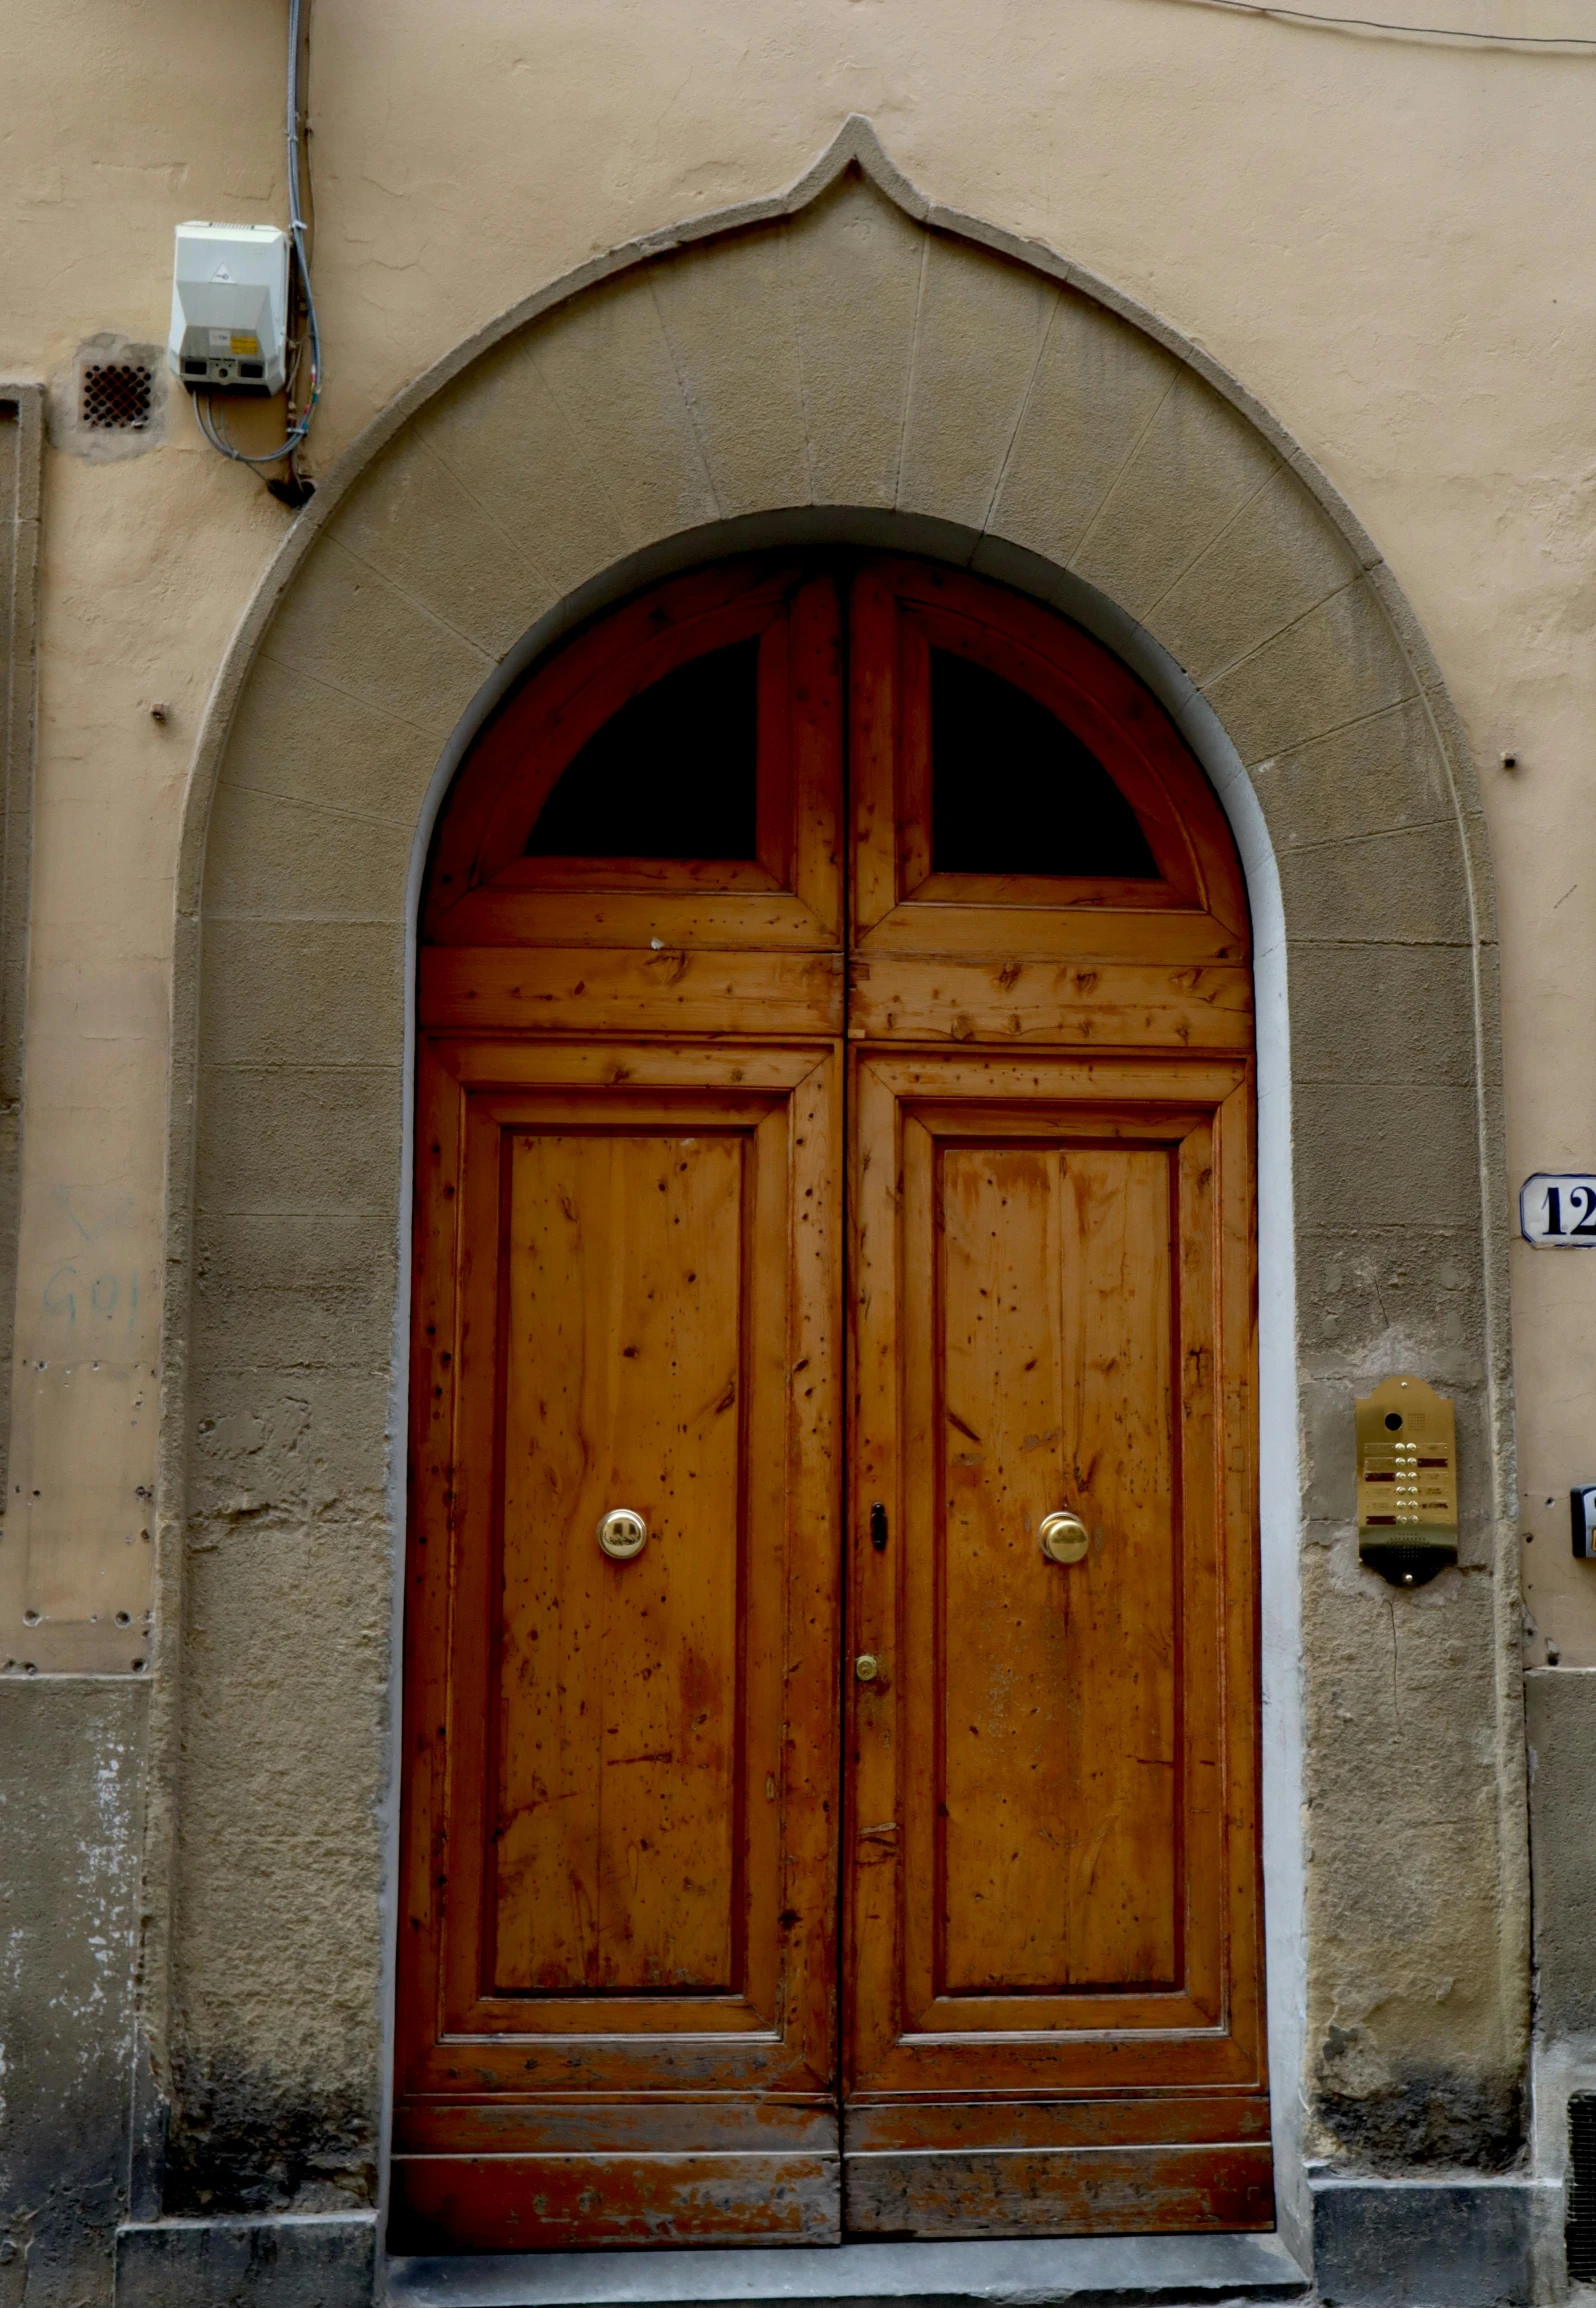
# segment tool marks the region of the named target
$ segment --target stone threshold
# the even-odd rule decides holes
[[[1004,2308],[1044,2308],[1044,2304],[1069,2303],[1085,2308],[1214,2308],[1231,2303],[1308,2300],[1313,2286],[1285,2245],[1273,2234],[1131,2236],[1049,2240],[857,2243],[840,2245],[391,2258],[387,2265],[387,2298],[394,2308],[617,2308],[799,2300],[811,2308],[861,2308],[876,2301],[897,2308],[961,2308],[964,2303],[989,2302]]]

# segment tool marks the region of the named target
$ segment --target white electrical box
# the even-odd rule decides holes
[[[289,242],[286,232],[273,226],[238,226],[195,221],[177,225],[168,359],[171,372],[192,390],[219,390],[271,396],[284,388],[286,372]]]

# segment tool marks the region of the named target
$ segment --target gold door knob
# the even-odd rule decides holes
[[[1046,1515],[1041,1522],[1038,1534],[1039,1545],[1045,1557],[1051,1562],[1067,1565],[1081,1561],[1089,1551],[1090,1535],[1082,1519],[1071,1512],[1058,1511]]]
[[[619,1561],[630,1560],[640,1553],[646,1542],[648,1534],[646,1524],[641,1516],[632,1510],[618,1508],[608,1512],[600,1519],[596,1534],[600,1548],[610,1558]]]
[[[855,1670],[856,1679],[863,1683],[871,1683],[878,1678],[880,1671],[880,1663],[876,1655],[864,1654],[856,1657]]]

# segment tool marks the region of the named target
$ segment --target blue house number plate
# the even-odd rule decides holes
[[[1525,1182],[1520,1192],[1520,1221],[1523,1238],[1539,1248],[1596,1248],[1596,1175],[1537,1173]]]

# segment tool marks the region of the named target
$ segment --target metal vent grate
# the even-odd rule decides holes
[[[154,376],[148,364],[126,362],[86,364],[81,373],[81,422],[87,427],[102,430],[129,430],[143,428],[150,419]]]
[[[1596,2092],[1573,2093],[1568,2104],[1569,2151],[1566,2202],[1565,2241],[1568,2277],[1575,2282],[1596,2282]]]

